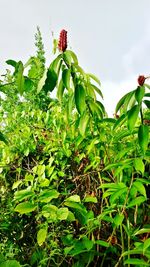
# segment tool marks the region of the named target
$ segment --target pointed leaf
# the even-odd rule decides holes
[[[71,73],[69,69],[64,69],[62,75],[62,80],[64,85],[67,90],[71,89],[70,88]]]
[[[47,229],[45,228],[41,229],[40,229],[37,234],[37,242],[40,247],[43,243],[44,243],[47,236]]]
[[[45,83],[47,76],[47,70],[45,70],[43,75],[38,84],[37,89],[37,93],[39,93],[42,89]]]
[[[132,260],[131,258],[126,260],[125,259],[124,264],[128,264],[132,265],[137,266],[137,265],[145,267],[143,266],[149,266],[149,263],[146,262],[142,259],[137,259],[133,258]]]
[[[79,121],[79,131],[82,136],[84,136],[86,131],[87,126],[89,121],[89,117],[88,112],[87,114],[86,112],[82,114]]]
[[[135,92],[135,97],[138,103],[140,104],[141,103],[145,93],[145,90],[144,86],[138,86]]]
[[[139,205],[147,200],[146,199],[144,196],[140,196],[138,197],[135,199],[134,199],[131,201],[130,202],[128,206],[128,208],[138,205]]]
[[[62,101],[63,94],[65,89],[65,87],[63,83],[62,79],[61,79],[58,86],[57,93],[57,99],[58,97],[59,101]]]
[[[84,87],[80,84],[78,84],[75,88],[75,101],[76,107],[79,113],[82,114],[86,108],[85,98],[86,96]]]
[[[138,138],[139,144],[144,154],[147,149],[148,144],[149,140],[149,129],[148,125],[140,125],[138,133]]]
[[[21,214],[25,214],[29,213],[33,211],[37,208],[37,205],[33,204],[29,202],[24,202],[19,204],[18,204],[15,209],[15,211],[20,213]]]
[[[138,171],[140,171],[143,175],[145,168],[145,166],[142,159],[141,158],[137,158],[135,159],[134,160],[134,166],[137,172]]]
[[[48,91],[52,92],[56,86],[58,77],[55,71],[51,68],[49,68],[47,72],[47,78],[46,76],[45,86],[44,84],[43,88],[47,94]]]
[[[0,141],[5,142],[3,143],[8,144],[8,142],[2,132],[0,132]]]
[[[136,105],[132,107],[128,112],[128,128],[131,132],[132,131],[134,127],[137,120],[140,108],[138,105]]]

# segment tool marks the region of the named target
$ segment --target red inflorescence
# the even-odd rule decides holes
[[[144,86],[143,85],[146,79],[146,77],[142,75],[141,74],[138,78],[138,83],[140,86]]]
[[[63,52],[67,49],[67,31],[63,29],[64,30],[61,30],[59,39],[58,46],[59,50]]]

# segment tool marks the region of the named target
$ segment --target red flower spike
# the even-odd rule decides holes
[[[60,51],[64,52],[67,48],[67,31],[63,29],[64,30],[61,30],[59,38],[58,47]]]
[[[140,86],[144,86],[143,85],[146,79],[146,77],[142,75],[141,74],[138,78],[138,83]]]

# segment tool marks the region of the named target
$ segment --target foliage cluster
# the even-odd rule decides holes
[[[44,49],[39,28],[36,37],[37,55],[30,58],[26,64],[12,60],[7,61],[14,71],[7,71],[0,83],[1,96],[0,101],[0,198],[1,211],[0,216],[0,267],[39,266],[64,266],[82,267],[93,266],[129,266],[150,266],[150,151],[149,147],[150,101],[149,84],[143,84],[121,98],[116,107],[116,118],[109,118],[102,103],[99,99],[103,97],[100,87],[100,80],[92,74],[86,73],[80,66],[76,55],[71,50],[67,50],[57,55],[47,69],[45,65]],[[57,98],[52,98],[51,93],[55,88]]]

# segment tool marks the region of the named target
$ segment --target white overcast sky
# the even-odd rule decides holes
[[[105,104],[108,112],[112,115],[116,103],[123,94],[137,87],[137,78],[139,74],[150,75],[150,0],[56,0],[0,0],[0,73],[5,72],[6,65],[5,60],[10,59],[21,60],[25,63],[29,57],[35,53],[34,38],[37,25],[39,25],[42,33],[45,46],[47,61],[48,65],[52,57],[52,37],[51,32],[53,31],[56,39],[59,35],[60,30],[64,28],[68,31],[68,38],[69,44],[73,50],[78,56],[79,62],[85,71],[95,74],[100,78],[102,85],[102,89],[105,99]]]

